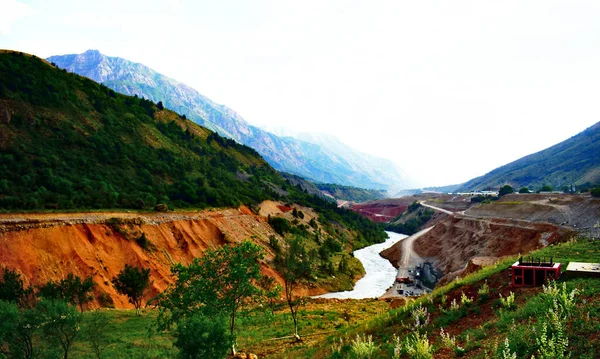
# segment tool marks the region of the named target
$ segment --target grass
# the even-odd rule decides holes
[[[238,348],[242,351],[256,353],[262,358],[341,358],[352,354],[352,342],[359,335],[364,338],[370,335],[377,350],[371,357],[392,358],[397,345],[394,338],[398,337],[401,342],[417,331],[426,336],[431,345],[434,358],[498,358],[505,347],[505,339],[509,344],[508,350],[519,358],[539,354],[538,337],[553,302],[541,288],[509,288],[506,270],[516,258],[507,259],[437,289],[428,296],[419,298],[405,307],[389,311],[387,303],[379,300],[310,301],[299,313],[302,342],[296,342],[289,337],[293,327],[288,311],[283,305],[272,313],[252,311],[238,321]],[[177,356],[168,332],[150,336],[149,331],[157,313],[148,309],[141,318],[131,310],[106,310],[112,320],[108,329],[110,344],[104,352],[104,357],[165,358]],[[578,289],[575,305],[565,321],[569,352],[572,358],[598,358],[600,354],[600,281],[596,278],[563,278],[559,279],[558,288],[565,282],[567,291]],[[600,241],[579,240],[545,248],[530,254],[536,256],[553,257],[556,262],[567,263],[571,261],[599,261]],[[413,310],[419,306],[426,308],[431,317],[429,324],[418,329],[414,328]],[[81,337],[70,355],[74,358],[94,358],[91,348]],[[498,295],[507,296],[511,290],[515,295],[515,309],[503,308]],[[444,345],[439,329],[454,337],[461,350]],[[461,305],[457,310],[450,310],[450,303],[454,298]],[[460,299],[464,292],[474,302],[462,304]],[[486,282],[490,291],[484,295],[477,292]],[[87,323],[91,313],[84,313],[83,329]],[[400,352],[400,358],[409,358],[405,350]],[[480,300],[481,295],[487,296],[486,300]]]
[[[387,307],[387,303],[377,300],[367,300],[359,301],[347,300],[335,304],[329,301],[309,302],[299,313],[299,331],[304,340],[298,344],[289,336],[293,331],[293,325],[286,306],[282,306],[273,313],[255,310],[249,312],[237,320],[237,345],[240,351],[255,353],[262,357],[277,358],[282,348],[291,353],[302,352],[302,357],[309,355],[315,343],[319,343],[328,335],[383,313]],[[108,335],[108,345],[104,350],[102,356],[106,358],[168,358],[175,357],[179,351],[172,344],[172,337],[167,333],[155,333],[151,329],[158,313],[152,309],[147,309],[142,316],[137,316],[134,310],[102,310],[110,317],[110,323],[105,331]],[[71,358],[95,358],[95,354],[83,334],[92,316],[92,312],[85,312],[81,326],[82,330],[70,354]]]
[[[391,357],[390,345],[392,336],[407,337],[417,329],[412,327],[411,312],[418,305],[427,306],[433,323],[425,328],[429,341],[434,344],[434,358],[452,358],[462,356],[470,358],[494,358],[499,357],[505,339],[508,337],[510,350],[519,357],[529,358],[540,350],[537,340],[545,317],[552,305],[552,301],[545,296],[541,288],[509,288],[506,270],[517,258],[512,257],[435,290],[430,296],[420,298],[407,306],[360,323],[344,331],[343,336],[350,337],[360,334],[369,334],[373,336],[374,343],[380,347],[379,357]],[[566,283],[568,292],[577,287],[579,291],[575,309],[566,319],[566,330],[569,341],[568,351],[572,354],[571,358],[594,358],[600,355],[600,341],[598,337],[599,324],[595,319],[600,313],[600,280],[595,278],[575,279],[563,277],[560,281]],[[530,254],[534,256],[554,257],[554,261],[566,264],[571,261],[599,261],[600,241],[579,240],[552,246]],[[464,348],[465,352],[452,350],[444,347],[439,333],[441,327],[457,338],[457,344]],[[334,358],[329,348],[342,333],[330,336],[313,357],[318,358]],[[498,295],[507,296],[511,290],[515,292],[515,307],[511,310],[502,307]],[[449,304],[454,297],[460,304],[460,298],[463,292],[475,300],[454,310],[449,310]],[[490,293],[485,294],[490,299],[480,300],[477,290],[487,281]],[[441,303],[442,296],[446,296],[446,303]],[[409,358],[404,354],[401,358]]]
[[[177,350],[172,345],[171,337],[167,334],[151,335],[150,329],[156,317],[157,312],[153,311],[148,311],[142,316],[137,316],[134,310],[105,310],[111,320],[105,331],[108,335],[108,344],[103,352],[103,357],[108,358],[167,358],[176,356]],[[95,355],[87,341],[82,334],[75,343],[73,350],[69,355],[73,358],[95,358]],[[85,312],[81,326],[83,333],[91,318],[91,312]]]

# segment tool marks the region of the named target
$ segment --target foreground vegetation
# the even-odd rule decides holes
[[[517,258],[508,259],[444,286],[406,306],[362,323],[354,328],[338,333],[327,341],[333,348],[327,348],[327,344],[323,344],[315,357],[334,358],[348,357],[369,358],[451,358],[457,357],[480,358],[595,358],[600,354],[600,341],[597,335],[600,325],[594,318],[600,313],[599,288],[599,278],[562,278],[556,283],[551,283],[544,288],[511,288],[508,283],[507,269]],[[565,266],[571,261],[588,261],[597,262],[600,257],[600,242],[583,239],[577,241],[553,246],[531,253],[532,256],[551,257]]]
[[[388,310],[388,304],[381,300],[343,301],[311,300],[298,308],[298,329],[304,340],[298,341],[292,336],[294,325],[285,302],[275,301],[261,307],[247,307],[241,311],[237,324],[237,345],[240,351],[256,353],[261,357],[278,358],[448,358],[462,357],[477,358],[596,358],[600,353],[600,324],[597,320],[600,314],[600,288],[598,278],[562,278],[543,287],[531,288],[516,288],[508,286],[507,269],[516,258],[509,258],[498,263],[439,288],[432,293],[396,310]],[[159,311],[147,307],[141,317],[129,310],[104,310],[83,313],[79,333],[73,342],[70,356],[77,358],[96,358],[94,344],[87,335],[100,325],[104,328],[101,338],[101,357],[157,358],[176,357],[181,354],[175,343],[176,337],[173,331],[155,331]],[[565,265],[571,261],[596,261],[600,256],[600,242],[583,239],[545,248],[530,254],[534,256],[551,257]]]

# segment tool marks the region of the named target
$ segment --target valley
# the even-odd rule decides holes
[[[384,198],[387,178],[378,171],[387,164],[347,151],[362,164],[349,162],[331,150],[348,151],[332,140],[321,148],[314,144],[270,148],[272,156],[300,152],[307,163],[339,164],[338,177],[308,177],[339,182],[315,184],[297,175],[303,162],[286,163],[281,157],[271,158],[235,136],[232,128],[222,135],[198,124],[218,118],[239,130],[245,123],[232,110],[202,98],[196,124],[167,108],[160,98],[122,95],[107,86],[60,69],[34,56],[12,51],[0,51],[0,245],[0,321],[10,323],[0,329],[0,349],[18,358],[24,352],[13,335],[27,336],[39,352],[58,352],[56,341],[48,341],[51,311],[63,305],[84,329],[93,327],[97,313],[105,313],[112,336],[106,352],[140,359],[182,356],[188,342],[212,345],[203,335],[229,335],[219,350],[239,348],[266,358],[326,358],[413,357],[409,348],[416,340],[437,358],[468,356],[475,358],[500,357],[502,339],[506,338],[506,350],[528,358],[543,351],[544,345],[539,337],[513,334],[533,326],[542,334],[550,324],[555,332],[568,333],[574,352],[585,358],[583,337],[592,342],[591,357],[599,353],[596,323],[586,313],[598,314],[597,278],[560,278],[561,289],[509,287],[507,267],[523,254],[547,256],[557,261],[598,261],[600,201],[594,188],[597,126],[549,152],[549,156],[564,152],[573,159],[581,141],[586,166],[557,159],[548,164],[543,153],[508,167],[517,174],[529,177],[532,159],[541,159],[534,167],[555,165],[556,172],[577,169],[563,178],[581,175],[566,194],[550,191],[515,193],[504,171],[491,171],[501,197],[490,196],[478,189],[474,194],[425,193],[397,198]],[[122,290],[119,276],[129,267],[148,275],[148,285],[136,300]],[[68,279],[91,280],[90,292],[75,299],[66,294]],[[77,358],[92,357],[93,336],[74,345]],[[104,66],[132,65],[124,60],[88,52]],[[159,80],[146,86],[151,91],[167,80],[138,63],[138,71]],[[37,314],[41,319],[31,332],[15,330],[32,327],[23,321]],[[577,294],[581,300],[556,308],[551,296],[573,301]],[[544,317],[560,311],[565,328]],[[480,177],[465,185],[466,190],[485,183]],[[236,262],[224,260],[246,246]],[[156,340],[139,334],[152,328]],[[553,185],[562,184],[560,175],[551,175]],[[386,240],[384,230],[401,232]],[[338,183],[372,186],[363,189]],[[181,331],[193,327],[191,338]],[[62,346],[64,358],[70,349]]]

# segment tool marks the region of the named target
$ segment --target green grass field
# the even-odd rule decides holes
[[[539,357],[539,339],[547,314],[552,306],[552,299],[540,288],[513,288],[508,286],[507,269],[516,258],[507,258],[501,262],[437,289],[432,293],[396,310],[389,310],[386,302],[378,300],[351,301],[311,301],[300,312],[300,332],[304,337],[303,342],[296,342],[288,336],[294,331],[286,306],[280,305],[274,312],[253,310],[238,320],[238,350],[256,353],[259,357],[276,358],[359,358],[355,352],[357,334],[372,335],[374,351],[371,358],[393,358],[395,335],[401,343],[417,331],[425,334],[432,347],[433,358],[502,358],[505,340],[508,339],[510,352],[521,358]],[[172,337],[167,333],[152,333],[150,329],[157,315],[156,310],[148,309],[138,318],[132,310],[106,310],[111,319],[107,330],[109,343],[103,352],[103,358],[162,358],[177,357],[178,350],[172,346]],[[563,322],[571,358],[598,358],[600,354],[600,282],[599,278],[568,278],[564,276],[556,283],[559,289],[565,282],[567,293],[576,288],[575,304]],[[600,261],[600,241],[580,240],[551,246],[530,254],[535,257],[553,257],[554,261],[563,263],[564,269],[569,261]],[[86,311],[82,325],[82,332],[70,354],[71,358],[96,358],[83,334],[92,314]],[[415,329],[414,312],[419,305],[430,316],[426,325]],[[515,304],[511,307],[503,306],[500,295],[505,298],[514,292]],[[440,327],[455,343],[456,347],[452,348],[451,340],[441,338]],[[404,345],[399,352],[399,358],[410,358]],[[486,293],[481,289],[485,283],[489,289]],[[463,294],[472,301],[464,303]]]

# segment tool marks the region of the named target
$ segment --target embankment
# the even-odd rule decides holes
[[[444,273],[446,280],[460,274],[464,270],[471,259],[477,257],[499,257],[523,253],[568,239],[574,234],[571,230],[552,224],[503,219],[481,219],[459,216],[450,216],[438,222],[433,229],[413,242],[413,250],[421,257],[432,262],[435,268]],[[392,262],[397,261],[402,257],[400,242],[385,253],[385,257]]]
[[[94,297],[111,298],[117,308],[130,307],[126,297],[119,295],[111,284],[111,280],[127,264],[151,269],[152,286],[145,299],[150,299],[165,289],[172,280],[170,269],[174,263],[188,264],[196,257],[201,257],[206,249],[247,240],[260,245],[265,249],[266,257],[262,267],[263,274],[271,275],[281,282],[281,278],[268,264],[274,255],[268,245],[269,236],[276,235],[263,216],[256,215],[245,207],[213,211],[156,213],[73,213],[51,214],[10,214],[0,215],[0,267],[14,269],[21,274],[29,285],[39,285],[51,280],[63,279],[70,272],[83,278],[92,276],[96,284]],[[305,289],[306,294],[314,295],[326,292],[319,288]],[[98,301],[92,305],[99,305]]]

